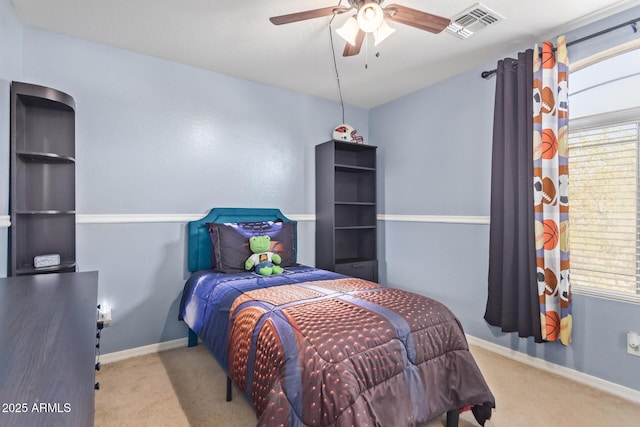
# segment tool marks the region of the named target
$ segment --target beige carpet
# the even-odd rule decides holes
[[[103,365],[96,378],[102,385],[95,398],[95,425],[99,427],[118,426],[191,426],[234,427],[255,426],[256,419],[250,407],[234,388],[233,402],[225,402],[226,376],[203,345],[193,348],[182,348]],[[640,405],[607,394],[577,383],[573,383],[476,347],[472,347],[473,354],[496,398],[497,406],[490,421],[486,425],[490,427],[575,427],[640,426]],[[461,416],[460,427],[478,426],[468,411]],[[445,426],[445,417],[428,423],[428,427]]]

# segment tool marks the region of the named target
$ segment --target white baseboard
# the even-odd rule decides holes
[[[187,347],[188,343],[188,338],[183,338],[135,348],[116,352],[103,354],[98,357],[101,364],[106,364],[128,359],[134,357],[157,353],[164,351],[182,347]]]
[[[640,391],[623,386],[582,372],[559,365],[522,353],[500,345],[468,335],[467,338],[469,344],[506,357],[516,361],[553,374],[558,375],[571,380],[630,401],[634,403],[640,403]]]

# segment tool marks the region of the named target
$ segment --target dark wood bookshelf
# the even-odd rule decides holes
[[[363,144],[356,144],[338,141],[330,141],[316,145],[316,267],[377,282],[377,222],[376,199],[376,153],[377,147]]]

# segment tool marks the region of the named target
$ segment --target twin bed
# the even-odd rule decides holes
[[[471,410],[481,426],[490,417],[495,400],[470,352],[460,323],[450,310],[435,300],[416,294],[296,263],[296,224],[276,209],[215,208],[205,218],[188,223],[188,264],[192,274],[185,284],[180,307],[180,317],[189,327],[189,345],[195,345],[199,337],[228,375],[227,393],[229,399],[232,380],[256,411],[257,426],[415,426],[447,413],[447,426],[457,425],[459,411]],[[282,255],[283,273],[269,276],[244,271],[244,261],[249,254],[248,237],[253,234],[271,235],[272,251]]]

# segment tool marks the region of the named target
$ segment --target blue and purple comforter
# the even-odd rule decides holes
[[[478,420],[482,425],[496,403],[469,350],[461,325],[449,309],[435,300],[405,291],[383,287],[375,283],[305,266],[287,268],[283,275],[263,277],[251,273],[225,274],[209,271],[196,272],[185,284],[179,315],[206,345],[256,410],[259,426],[411,426],[428,421],[452,409],[473,409]]]

